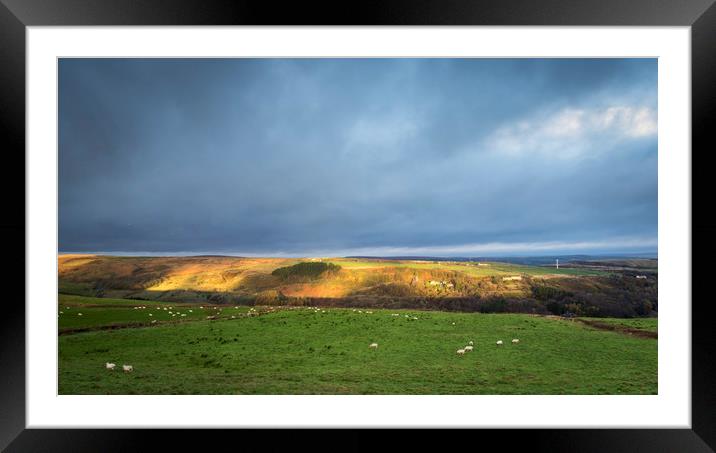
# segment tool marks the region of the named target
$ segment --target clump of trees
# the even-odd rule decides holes
[[[586,285],[573,287],[568,290],[542,284],[537,284],[532,287],[532,294],[535,299],[543,303],[548,311],[553,314],[562,315],[567,312],[573,313],[579,316],[618,317],[626,318],[655,315],[658,310],[658,287],[655,279],[649,281],[637,280],[634,276],[617,274],[607,277],[590,280],[595,286],[591,287]]]
[[[254,305],[287,305],[287,299],[285,295],[280,291],[274,290],[267,290],[261,292],[257,294],[254,300]]]
[[[341,266],[332,263],[318,262],[302,262],[294,265],[275,269],[271,274],[283,279],[297,278],[302,279],[315,279],[326,273],[337,273],[341,268]]]

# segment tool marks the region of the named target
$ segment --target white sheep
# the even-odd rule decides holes
[[[181,317],[185,317],[187,315],[185,314],[181,314]]]
[[[63,311],[60,311],[59,314],[64,314]]]
[[[157,321],[156,320],[152,320],[151,323],[151,324],[155,324]]]
[[[131,365],[125,365],[127,364],[123,365],[123,371],[128,372],[129,372],[133,371],[133,366]]]
[[[469,341],[469,343],[467,343],[471,346],[474,345],[473,341],[471,341],[473,340]]]
[[[378,348],[378,344],[376,343],[371,343],[369,346],[369,348],[376,349]]]
[[[78,313],[78,316],[83,316],[83,314],[82,313]]]
[[[473,351],[473,346],[465,346],[464,350],[467,352]]]
[[[107,362],[106,365],[106,369],[110,370],[114,370],[116,364]]]
[[[503,345],[503,341],[502,340],[498,340],[496,343],[496,345],[501,346],[499,345]]]
[[[149,313],[149,316],[151,317],[154,315],[151,313]]]
[[[459,349],[456,351],[458,355],[464,355],[465,353],[465,349]]]
[[[455,325],[457,324],[454,322],[452,322],[453,327]]]
[[[512,344],[517,344],[519,343],[519,339],[512,339]]]

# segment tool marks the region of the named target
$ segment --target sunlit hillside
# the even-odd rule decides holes
[[[656,310],[656,276],[652,274],[645,280],[635,280],[632,275],[600,269],[514,265],[506,263],[334,258],[252,258],[217,256],[171,257],[126,257],[87,255],[60,255],[59,260],[59,289],[60,293],[99,297],[170,301],[286,305],[303,305],[307,303],[330,305],[430,308],[469,311],[551,313],[575,312],[582,315],[601,316],[644,316]]]

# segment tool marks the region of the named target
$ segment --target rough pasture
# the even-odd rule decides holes
[[[253,317],[240,316],[212,321],[201,319],[179,323],[166,322],[155,326],[79,333],[59,336],[59,394],[657,394],[657,340],[592,329],[579,323],[526,315],[374,310],[370,313],[341,309],[282,308]],[[118,317],[123,309],[127,316],[159,311],[157,309],[106,308],[104,321]],[[135,370],[128,374],[106,370],[105,363],[131,363]],[[461,357],[454,353],[471,341],[475,349]],[[495,341],[504,340],[505,346],[495,347]],[[511,338],[520,338],[520,344],[510,344]],[[368,348],[374,342],[381,346],[377,349]]]

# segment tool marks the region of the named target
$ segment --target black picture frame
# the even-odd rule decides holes
[[[326,4],[315,2],[286,2],[279,5],[266,1],[147,0],[140,2],[129,0],[0,0],[0,126],[5,176],[2,180],[4,194],[16,194],[21,183],[24,187],[25,170],[25,31],[28,26],[153,25],[422,25],[639,26],[691,26],[692,43],[692,240],[700,245],[692,248],[692,429],[576,429],[516,430],[507,434],[502,430],[480,430],[480,444],[497,440],[502,449],[525,443],[532,450],[567,451],[714,451],[716,444],[716,395],[714,375],[716,344],[711,326],[712,302],[704,297],[710,269],[705,259],[716,254],[716,222],[709,219],[710,193],[706,178],[711,169],[706,160],[716,147],[709,121],[716,109],[716,7],[713,0],[630,0],[508,0],[474,1],[469,0],[337,2]],[[186,431],[154,431],[106,429],[98,430],[25,429],[25,312],[18,296],[9,291],[3,305],[0,334],[0,447],[9,451],[121,451],[150,449],[147,437],[160,441],[164,448],[183,443],[197,434]],[[25,237],[25,202],[6,196],[1,229],[12,255],[21,256],[19,236]],[[360,431],[341,432],[340,449],[367,449],[373,446]],[[307,436],[307,430],[283,436],[264,436],[272,450],[280,440],[293,447]],[[399,445],[405,447],[423,443],[425,431],[384,441],[383,446]],[[26,271],[13,260],[12,270],[5,274],[15,287]],[[695,207],[705,206],[698,214]]]

